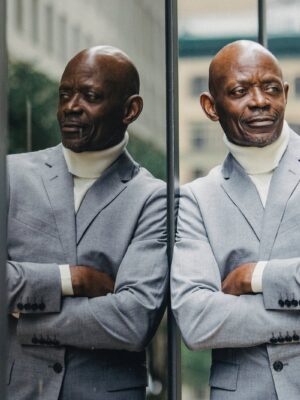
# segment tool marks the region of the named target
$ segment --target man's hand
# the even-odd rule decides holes
[[[93,297],[104,296],[109,293],[112,293],[114,289],[114,281],[107,273],[98,271],[92,267],[78,266],[70,266],[70,270],[73,289],[75,296],[84,297]]]
[[[222,291],[227,294],[238,295],[252,293],[251,283],[252,277],[253,272],[256,265],[256,263],[245,263],[247,264],[242,264],[229,273],[222,283]]]

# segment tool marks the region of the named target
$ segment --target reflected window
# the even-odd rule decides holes
[[[190,125],[190,136],[191,140],[190,143],[192,148],[197,149],[202,148],[205,144],[205,139],[201,125],[199,122],[195,122]]]
[[[24,18],[23,7],[23,1],[21,0],[16,0],[15,5],[15,19],[16,29],[17,31],[22,32],[24,28],[24,21],[23,16]]]
[[[67,21],[65,16],[60,16],[58,20],[58,25],[59,35],[60,39],[58,47],[58,55],[59,59],[63,62],[67,60]]]
[[[295,80],[295,95],[298,97],[300,97],[300,77],[296,77]]]
[[[49,52],[53,52],[53,45],[54,41],[53,34],[53,25],[54,15],[52,6],[48,5],[50,6],[46,6],[45,11],[45,18],[46,16],[45,25],[45,32],[46,36],[45,38],[46,46],[46,50]]]
[[[81,51],[81,46],[80,42],[81,38],[81,31],[79,26],[74,26],[72,29],[72,41],[73,39],[72,54],[73,54],[77,53],[80,49]]]
[[[38,0],[32,0],[31,7],[31,37],[32,41],[34,44],[38,43],[39,39],[39,21],[38,10],[39,4]]]
[[[198,76],[193,78],[192,77],[191,83],[190,92],[192,96],[196,96],[197,97],[203,92],[208,90],[208,77],[206,76]]]

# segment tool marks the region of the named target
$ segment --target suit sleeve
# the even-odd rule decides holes
[[[277,259],[268,261],[262,276],[262,290],[265,308],[269,310],[280,310],[285,311],[296,310],[300,310],[300,258],[283,259]]]
[[[23,262],[25,263],[7,261],[6,281],[7,283],[7,297],[8,313],[14,312],[29,313],[59,312],[61,308],[61,281],[58,264],[46,264]]]
[[[218,266],[208,239],[198,204],[189,186],[182,188],[179,215],[177,241],[174,250],[171,279],[172,307],[184,340],[188,347],[192,349],[232,347],[249,347],[272,342],[271,338],[278,335],[281,330],[300,333],[300,319],[297,314],[291,312],[281,313],[265,310],[263,294],[235,296],[224,294],[221,290],[221,279]]]
[[[115,293],[103,297],[93,298],[63,298],[61,312],[57,314],[39,315],[22,315],[17,328],[19,341],[23,344],[32,344],[32,337],[36,335],[55,337],[61,345],[73,346],[83,348],[120,349],[138,351],[144,348],[152,337],[162,316],[165,304],[168,275],[166,248],[166,201],[165,190],[158,190],[149,197],[141,213],[135,233],[119,268],[115,286]]]

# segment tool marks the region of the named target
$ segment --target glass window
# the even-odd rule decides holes
[[[51,53],[53,52],[53,46],[54,40],[53,33],[53,29],[54,15],[52,6],[48,5],[45,9],[45,18],[46,16],[45,23],[45,32],[46,36],[45,38],[46,46],[46,50]]]
[[[58,20],[58,26],[60,41],[59,40],[58,53],[59,59],[62,61],[66,61],[67,57],[67,21],[65,16],[60,16]]]
[[[72,50],[72,55],[81,50],[81,30],[79,26],[74,26],[72,29],[72,39],[73,43]]]
[[[31,15],[32,20],[31,21],[31,38],[33,43],[38,43],[39,37],[39,24],[38,9],[39,5],[38,0],[32,0]]]
[[[21,0],[16,0],[15,5],[15,18],[16,30],[20,32],[22,32],[24,28],[24,22],[23,5],[23,1]]]
[[[198,76],[191,79],[191,95],[194,96],[198,97],[201,93],[208,90],[208,77],[206,76]]]
[[[300,97],[300,77],[296,77],[295,80],[295,93],[297,97]]]

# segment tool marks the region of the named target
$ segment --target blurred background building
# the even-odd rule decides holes
[[[108,44],[121,48],[133,59],[140,73],[141,81],[141,93],[144,100],[144,109],[141,116],[132,127],[132,131],[141,137],[151,141],[160,149],[164,149],[165,145],[165,58],[164,35],[164,0],[153,1],[145,0],[49,0],[10,0],[6,2],[8,7],[7,24],[7,32],[9,55],[12,62],[22,61],[32,64],[36,70],[42,72],[55,81],[59,80],[67,61],[79,51],[90,46]]]
[[[67,60],[83,48],[101,44],[109,44],[122,48],[134,61],[141,75],[141,93],[144,100],[144,109],[140,118],[131,127],[130,149],[136,158],[157,176],[165,177],[165,83],[164,0],[8,0],[7,33],[10,64],[9,100],[10,152],[17,152],[46,147],[59,142],[59,133],[55,118],[57,98],[57,85]],[[209,169],[222,161],[226,154],[219,125],[209,121],[200,108],[199,97],[201,92],[207,90],[208,68],[212,56],[224,45],[233,40],[245,38],[257,39],[257,0],[211,0],[207,1],[191,0],[178,0],[179,24],[179,45],[180,171],[182,183],[207,173]],[[300,133],[300,122],[298,114],[300,103],[300,0],[267,0],[267,20],[270,48],[280,59],[285,78],[290,84],[289,99],[286,116],[291,125]],[[208,382],[210,359],[210,352],[190,352],[182,345],[183,400],[205,400],[209,398]],[[166,370],[166,328],[163,324],[150,350],[152,354],[149,398],[166,400],[165,374]]]
[[[186,182],[205,174],[214,166],[220,163],[226,154],[222,139],[222,131],[218,124],[208,120],[200,107],[199,96],[201,92],[208,90],[208,66],[214,54],[227,43],[241,38],[257,40],[257,0],[232,0],[224,2],[219,0],[211,0],[207,2],[201,2],[193,0],[179,1],[179,27],[180,49],[179,76],[180,86],[179,90],[180,110],[180,173],[181,183]],[[300,107],[300,0],[267,0],[267,28],[269,39],[269,49],[279,58],[283,71],[285,80],[289,82],[290,86],[286,119],[295,130],[300,133],[299,111]]]

